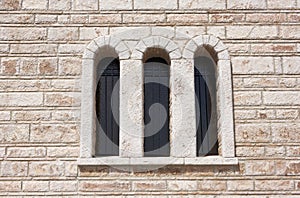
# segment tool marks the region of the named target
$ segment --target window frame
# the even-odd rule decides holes
[[[231,65],[228,51],[222,42],[217,38],[211,35],[201,35],[190,39],[184,47],[182,52],[175,42],[168,38],[161,36],[149,36],[140,40],[134,49],[128,47],[120,36],[120,38],[113,36],[102,36],[93,40],[87,47],[84,53],[82,67],[82,84],[81,123],[80,150],[80,156],[78,160],[78,165],[116,165],[120,166],[153,165],[234,165],[238,164],[238,160],[235,156],[232,90]],[[219,156],[214,156],[196,157],[196,129],[195,122],[190,122],[184,123],[181,127],[177,125],[180,113],[176,107],[176,101],[174,95],[172,95],[178,86],[177,82],[179,73],[183,73],[182,79],[194,79],[194,56],[198,47],[208,46],[214,51],[217,58],[217,69],[216,73],[217,83],[217,111],[219,112],[218,121],[218,138],[220,150]],[[171,129],[170,140],[170,157],[143,157],[143,97],[136,98],[134,107],[131,111],[135,115],[136,123],[133,125],[128,122],[130,117],[125,106],[133,93],[137,96],[143,94],[143,56],[146,50],[154,47],[166,50],[169,55],[171,60],[170,67],[170,72],[171,106],[172,116],[170,120]],[[95,88],[95,68],[99,61],[106,54],[101,54],[101,49],[105,48],[107,45],[116,51],[120,61],[120,152],[120,156],[104,157],[93,157],[95,150],[95,102],[94,98]],[[183,91],[189,95],[180,99],[188,99],[194,109],[184,112],[183,115],[190,115],[192,119],[195,116],[194,85],[194,80],[191,82],[186,81],[186,90]],[[185,128],[187,135],[185,140],[180,133]],[[141,84],[135,83],[134,87],[128,88],[133,79]],[[187,153],[182,152],[182,147],[186,147],[189,152]],[[132,130],[132,134],[127,133],[128,130]],[[133,68],[135,73],[129,72]]]

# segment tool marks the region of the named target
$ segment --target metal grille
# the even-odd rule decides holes
[[[217,118],[216,107],[216,91],[215,66],[214,62],[210,58],[204,57],[195,57],[194,80],[195,85],[196,105],[196,112],[197,134],[197,156],[214,155],[218,155],[217,127],[217,123],[216,118]]]
[[[169,131],[169,66],[164,59],[160,58],[151,58],[147,60],[144,66],[144,123],[145,127],[144,132],[144,156],[148,157],[155,156],[170,156]]]
[[[115,156],[119,155],[119,88],[118,84],[120,76],[119,60],[114,58],[109,57],[101,60],[97,68],[97,73],[98,81],[96,93],[96,112],[98,121],[97,125],[96,136],[96,156]]]

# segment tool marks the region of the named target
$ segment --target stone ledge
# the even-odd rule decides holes
[[[114,156],[112,157],[108,157],[86,158],[79,158],[76,163],[80,166],[93,166],[97,165],[101,166],[106,165],[110,165],[131,166],[135,166],[140,165],[138,166],[149,165],[238,165],[238,158],[226,158],[219,156],[195,157],[197,158],[186,158],[164,157],[153,157],[131,158],[126,158]]]

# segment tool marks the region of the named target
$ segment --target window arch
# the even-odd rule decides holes
[[[109,75],[112,74],[113,78],[117,78],[121,60],[128,59],[130,54],[129,50],[123,41],[115,37],[109,36],[101,36],[91,41],[86,48],[83,56],[82,67],[82,81],[81,85],[82,89],[81,106],[81,117],[80,154],[81,158],[91,158],[97,156],[118,155],[119,151],[118,149],[114,148],[112,152],[108,152],[102,148],[101,142],[106,140],[104,139],[100,139],[99,133],[99,128],[101,125],[101,118],[99,123],[97,118],[101,116],[101,95],[101,77],[110,78]],[[109,132],[103,132],[107,137],[108,142],[114,143],[117,148],[118,136],[112,136]],[[110,121],[116,122],[110,126],[115,127],[118,120],[118,113],[115,114],[115,121],[111,118]],[[116,102],[118,103],[118,99],[119,95],[116,90],[113,97],[117,98]],[[112,118],[112,113],[107,111],[110,116],[108,117]],[[118,131],[118,129],[114,129],[112,130]],[[100,81],[100,84],[97,82]]]
[[[168,62],[170,61],[168,55],[164,50],[157,48],[149,48],[145,53],[143,58],[144,62],[144,157],[169,156],[170,154],[170,135],[169,124],[170,120],[169,109],[170,92],[169,87],[169,66]]]
[[[218,154],[225,158],[231,158],[235,157],[234,142],[233,111],[232,90],[231,67],[230,58],[227,49],[221,41],[217,38],[211,35],[201,35],[195,37],[188,42],[183,51],[183,57],[189,60],[194,60],[196,63],[197,57],[202,54],[199,52],[205,52],[205,56],[209,58],[215,66],[214,69],[215,69],[216,95],[215,99],[216,103],[216,119],[217,125],[216,129],[218,144]]]

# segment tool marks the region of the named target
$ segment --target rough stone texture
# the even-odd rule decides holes
[[[23,176],[23,177],[27,176],[28,168],[28,163],[26,162],[20,162],[6,161],[1,163],[1,177],[10,177],[8,176],[15,177],[19,177]]]
[[[49,9],[52,10],[70,10],[71,6],[71,0],[49,0]]]
[[[18,0],[1,0],[0,3],[0,10],[16,10],[20,8],[20,2],[22,1]]]
[[[179,0],[179,5],[180,9],[224,9],[226,4],[227,3],[223,0],[195,0],[197,1],[189,0]]]
[[[47,9],[48,0],[23,0],[22,7],[22,9],[34,9],[43,10]]]
[[[236,0],[228,0],[228,4],[227,8],[230,9],[262,9],[266,8],[266,1],[256,0],[251,0],[240,2],[242,1]]]
[[[299,64],[300,43],[299,14],[300,0],[170,0],[164,1],[148,0],[0,0],[0,148],[0,197],[95,197],[184,197],[233,198],[246,197],[259,198],[300,197],[300,134],[300,112],[299,108],[300,70]],[[220,122],[229,117],[225,112],[219,119],[219,128],[234,131],[235,145],[234,150],[239,161],[238,165],[223,165],[229,161],[211,156],[206,158],[181,158],[173,161],[182,165],[147,167],[147,172],[133,172],[137,167],[131,167],[125,171],[119,170],[120,166],[77,166],[78,157],[90,157],[93,147],[84,147],[85,152],[81,153],[80,143],[86,140],[88,145],[93,145],[93,136],[79,136],[80,126],[91,113],[95,104],[86,99],[94,97],[94,91],[88,92],[86,88],[94,85],[82,83],[80,77],[93,78],[94,58],[98,45],[103,46],[109,44],[115,47],[120,55],[120,60],[128,63],[121,65],[121,71],[133,74],[137,78],[127,79],[128,83],[122,89],[131,99],[127,109],[133,116],[123,120],[126,130],[141,135],[135,139],[128,137],[127,142],[134,141],[132,145],[122,144],[133,150],[138,146],[142,150],[142,127],[143,117],[139,110],[142,109],[142,87],[132,81],[142,81],[141,64],[134,61],[144,53],[133,50],[139,45],[143,50],[140,40],[154,35],[156,39],[146,41],[158,46],[169,44],[156,36],[164,37],[174,42],[168,46],[171,55],[177,62],[184,55],[193,57],[192,51],[183,53],[188,42],[200,35],[205,42],[213,42],[220,54],[216,57],[229,59],[226,64],[220,64],[225,61],[216,60],[221,73],[226,65],[232,67],[233,73],[224,75],[232,80],[233,100],[227,98],[231,103],[223,104],[224,109],[233,105],[234,113],[234,130]],[[142,158],[122,158],[123,162],[128,161],[134,163],[162,163],[169,161],[164,158],[148,159]],[[96,51],[86,50],[87,46],[93,39],[107,35],[114,35],[115,39],[107,38],[88,48]],[[230,91],[218,77],[217,86],[225,98]],[[220,154],[223,155],[223,149],[230,144],[220,135]],[[203,35],[212,34],[221,41],[222,45],[215,40]],[[177,138],[184,144],[185,130],[179,130],[183,134]],[[184,111],[188,112],[190,98],[186,98]],[[182,121],[193,123],[189,119],[193,115],[188,115]],[[87,97],[79,100],[81,90]],[[79,104],[90,108],[83,112]],[[188,83],[192,83],[192,77],[186,76]],[[86,127],[84,131],[94,130],[92,124],[90,128]],[[222,164],[218,165],[204,164],[205,162]],[[140,94],[128,95],[138,90]],[[191,165],[201,161],[202,165]],[[129,153],[121,153],[125,157]],[[113,162],[113,158],[106,161]]]
[[[31,138],[30,136],[31,141],[36,142],[74,142],[78,141],[78,130],[76,125],[32,125],[31,130]]]
[[[98,10],[98,2],[99,4],[98,0],[84,0],[86,1],[78,0],[73,0],[72,5],[73,5],[72,8],[74,10]]]
[[[175,9],[177,8],[177,4],[176,1],[170,0],[161,1],[157,0],[139,0],[134,2],[134,9],[152,10],[155,9]]]
[[[110,0],[99,0],[100,8],[100,10],[131,10],[132,8],[132,0],[122,0],[118,1],[118,3],[114,2],[116,1]]]
[[[273,58],[271,57],[236,57],[232,58],[232,63],[233,73],[236,74],[270,74],[274,72],[274,65]]]
[[[42,40],[46,38],[46,29],[44,28],[27,28],[23,27],[18,28],[12,27],[4,27],[6,28],[1,27],[0,30],[0,39],[3,40],[26,40],[30,41],[31,40]]]
[[[42,192],[49,191],[49,182],[47,181],[24,181],[23,184],[23,190],[26,192]]]

